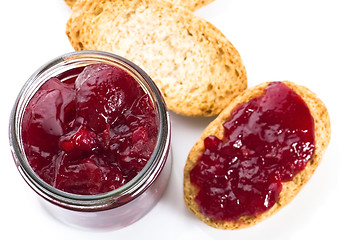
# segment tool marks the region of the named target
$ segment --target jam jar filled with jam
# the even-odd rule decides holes
[[[170,135],[170,121],[168,112],[160,92],[154,83],[146,73],[132,62],[113,54],[99,51],[80,51],[66,54],[49,62],[36,71],[25,84],[17,97],[10,119],[9,135],[11,148],[15,163],[21,175],[32,189],[36,192],[50,213],[60,220],[74,226],[96,229],[115,229],[124,227],[138,220],[151,210],[160,198],[167,185],[171,170]]]

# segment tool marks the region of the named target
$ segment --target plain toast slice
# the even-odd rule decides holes
[[[67,24],[66,32],[72,45],[75,50],[99,50],[111,52],[131,60],[145,70],[155,82],[161,91],[169,109],[177,113],[190,116],[209,116],[218,114],[230,101],[247,87],[247,81],[246,72],[239,53],[227,38],[213,25],[184,8],[175,6],[169,2],[158,0],[99,0],[78,0],[72,10],[72,14]]]
[[[178,6],[184,7],[185,8],[191,11],[194,11],[214,1],[215,0],[166,0],[169,2]],[[65,0],[66,4],[70,7],[74,7],[73,6],[77,0]]]

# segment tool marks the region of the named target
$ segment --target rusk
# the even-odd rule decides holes
[[[330,119],[326,108],[323,102],[313,93],[305,87],[297,85],[288,81],[284,81],[284,83],[302,97],[306,104],[307,104],[314,119],[315,127],[315,151],[313,156],[307,164],[305,169],[295,175],[292,181],[282,183],[283,187],[277,202],[269,211],[261,214],[257,217],[247,216],[241,217],[236,221],[215,221],[206,217],[199,212],[197,203],[194,200],[198,192],[198,188],[190,183],[190,179],[189,174],[196,164],[198,159],[204,150],[204,145],[203,141],[207,136],[212,135],[216,136],[221,139],[223,135],[223,123],[228,120],[231,112],[238,103],[244,103],[262,94],[269,83],[264,83],[249,89],[243,92],[230,103],[220,114],[217,118],[208,125],[202,134],[200,139],[196,143],[191,150],[188,156],[184,169],[184,200],[187,207],[202,221],[215,228],[224,229],[236,229],[248,227],[257,224],[275,213],[291,201],[297,194],[311,177],[319,164],[326,148],[330,140]]]
[[[145,70],[155,82],[161,91],[169,109],[179,114],[191,116],[209,116],[218,114],[230,101],[247,87],[247,80],[245,68],[238,52],[228,39],[213,25],[189,11],[165,1],[157,0],[78,0],[74,6],[71,17],[68,22],[66,32],[72,45],[75,50],[99,50],[111,52],[131,60]]]
[[[166,0],[169,2],[185,8],[191,10],[189,11],[194,11],[214,1],[215,0]],[[78,0],[65,0],[66,4],[70,7],[72,7],[75,3]]]

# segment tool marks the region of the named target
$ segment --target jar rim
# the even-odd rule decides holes
[[[170,120],[166,105],[162,96],[158,88],[151,78],[138,66],[132,62],[120,56],[108,52],[92,50],[85,50],[67,53],[47,62],[31,75],[19,93],[11,113],[9,128],[9,138],[12,152],[16,165],[22,176],[26,181],[39,195],[52,202],[67,208],[79,208],[91,210],[105,209],[114,203],[114,197],[120,200],[134,199],[149,187],[162,169],[169,153],[170,143]],[[133,77],[150,97],[153,102],[155,112],[158,119],[158,133],[156,145],[150,158],[147,163],[139,173],[131,180],[115,190],[99,194],[91,195],[84,195],[65,192],[58,189],[47,183],[39,177],[31,167],[24,152],[21,141],[21,122],[22,118],[21,111],[22,107],[26,106],[29,101],[29,99],[24,103],[23,94],[30,89],[35,80],[42,76],[44,78],[43,83],[51,76],[56,75],[56,69],[59,67],[67,68],[75,64],[79,67],[101,62],[106,62],[119,67],[131,73]],[[33,91],[30,98],[34,95]]]

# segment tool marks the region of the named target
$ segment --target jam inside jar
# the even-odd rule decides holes
[[[115,229],[129,225],[145,215],[159,199],[167,184],[170,173],[171,162],[170,155],[170,124],[169,117],[165,104],[159,91],[147,74],[130,61],[109,53],[97,51],[80,51],[64,55],[46,64],[31,76],[21,91],[14,106],[10,121],[10,142],[15,162],[21,174],[26,181],[43,199],[44,205],[54,216],[67,223],[80,227],[106,229]]]

